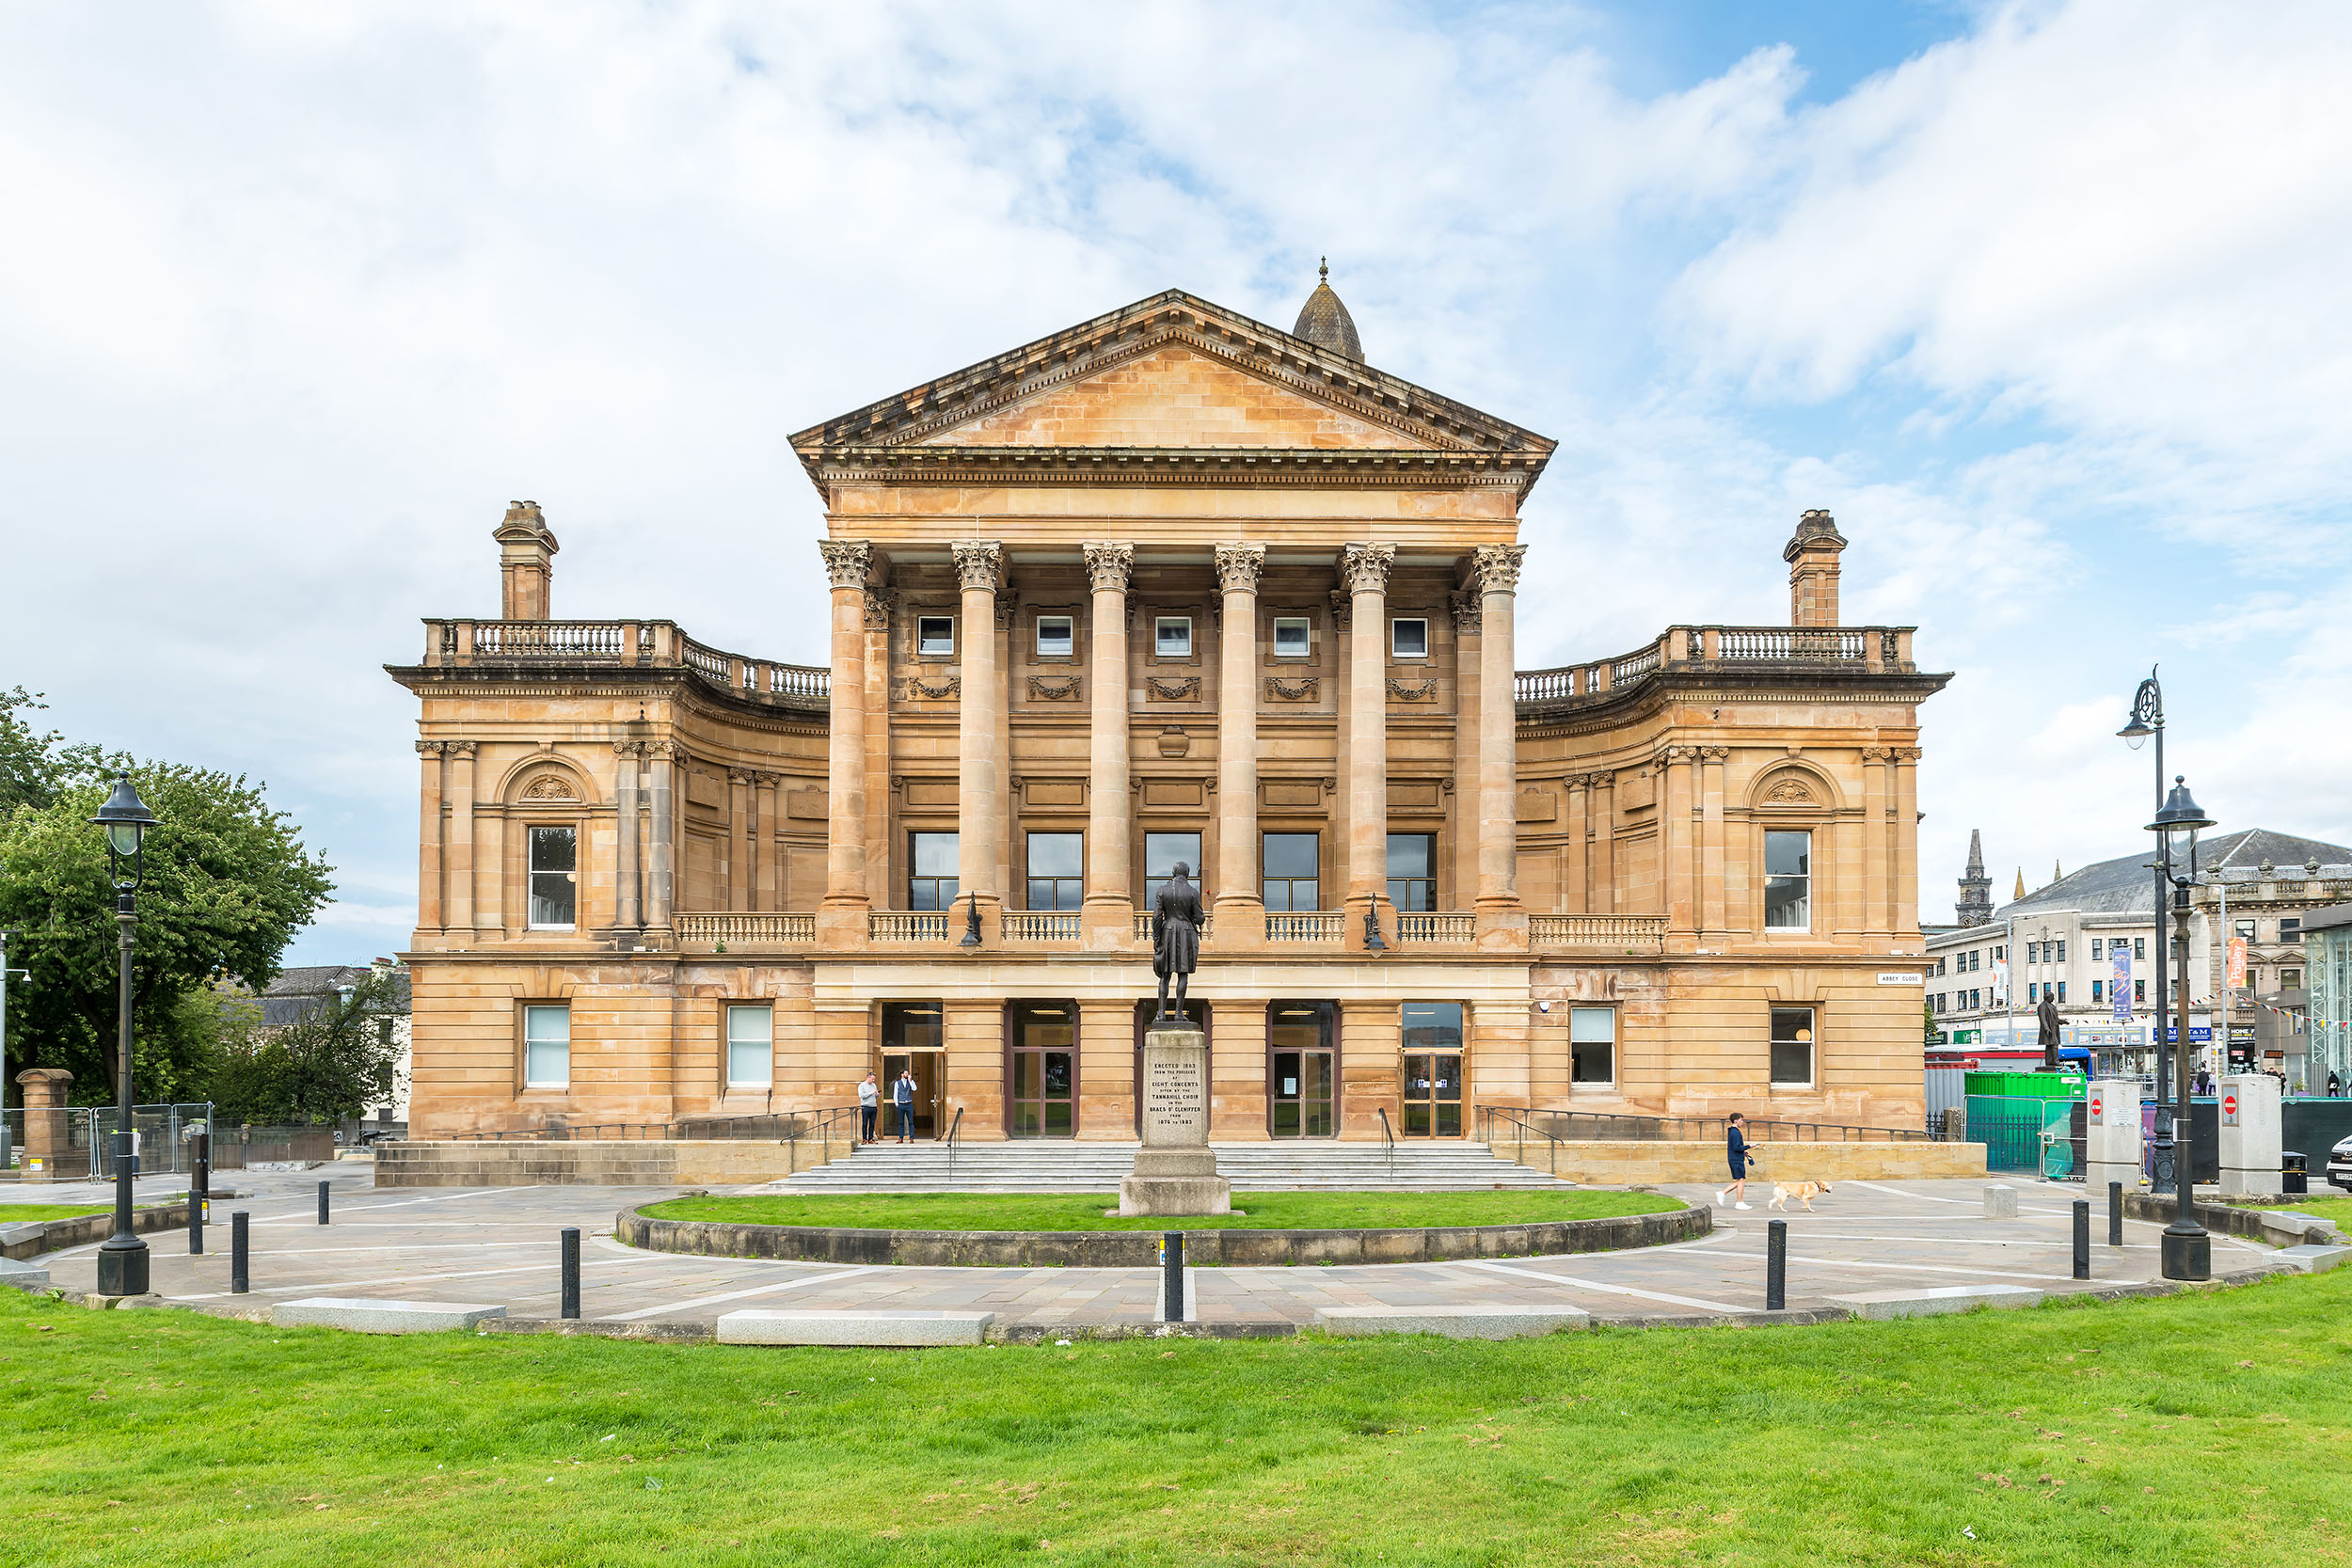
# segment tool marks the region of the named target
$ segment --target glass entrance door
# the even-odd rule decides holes
[[[1269,1132],[1276,1137],[1329,1137],[1335,1134],[1337,1053],[1332,1040],[1332,1004],[1320,1002],[1276,1002],[1269,1006],[1268,1031],[1269,1053]]]
[[[1409,1137],[1458,1137],[1462,1134],[1463,1008],[1459,1003],[1406,1003],[1402,1007],[1403,1075],[1402,1133]]]
[[[903,1135],[929,1140],[942,1135],[939,1109],[944,1084],[944,1037],[942,1006],[938,1002],[887,1003],[882,1006],[880,1086],[882,1108],[877,1135],[894,1139]],[[914,1101],[903,1129],[896,1101],[896,1086],[903,1071],[914,1077]]]
[[[1019,1003],[1012,1006],[1008,1069],[1008,1132],[1011,1137],[1069,1137],[1074,1135],[1075,1077],[1074,1004],[1067,1003]]]

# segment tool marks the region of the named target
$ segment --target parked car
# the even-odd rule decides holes
[[[2331,1185],[2352,1192],[2352,1135],[2337,1142],[2329,1155],[2326,1169],[2326,1180]]]

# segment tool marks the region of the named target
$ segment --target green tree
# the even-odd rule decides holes
[[[147,835],[135,932],[134,995],[135,1090],[144,1103],[199,1091],[220,1036],[186,1000],[214,977],[232,974],[258,990],[276,975],[287,942],[323,908],[332,891],[328,865],[306,850],[289,817],[268,807],[261,787],[224,773],[174,764],[150,763],[128,769],[158,824]],[[49,736],[33,738],[28,766],[38,792],[0,811],[0,924],[20,929],[9,954],[32,977],[9,994],[9,1065],[62,1068],[74,1073],[73,1100],[92,1104],[115,1098],[118,930],[104,844],[89,821],[110,786],[94,748],[59,746]],[[30,728],[16,722],[9,743]]]
[[[400,975],[387,972],[369,975],[348,990],[328,996],[307,1017],[292,1024],[248,1030],[224,1043],[214,1062],[210,1089],[215,1118],[224,1124],[319,1123],[358,1116],[387,1101],[399,1051],[393,1026],[403,1005]]]
[[[1923,1044],[1931,1047],[1937,1044],[1941,1030],[1931,1002],[1923,996]]]

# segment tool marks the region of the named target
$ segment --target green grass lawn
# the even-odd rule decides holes
[[[66,1219],[88,1214],[112,1212],[113,1207],[111,1200],[94,1203],[68,1204],[0,1203],[0,1223],[40,1222]]]
[[[1568,1190],[1558,1192],[1367,1193],[1327,1192],[1235,1194],[1233,1201],[1246,1213],[1169,1220],[1105,1215],[1118,1205],[1118,1195],[1009,1195],[946,1194],[713,1196],[679,1198],[647,1206],[647,1214],[671,1219],[854,1228],[995,1231],[1075,1231],[1247,1228],[1346,1229],[1498,1225],[1672,1212],[1687,1207],[1680,1200],[1661,1195]]]
[[[763,1349],[535,1338],[371,1338],[150,1311],[99,1313],[0,1291],[0,1472],[8,1479],[0,1563],[471,1564],[1197,1564],[1677,1565],[2352,1563],[2352,1269],[2201,1295],[1878,1324],[1576,1334],[1532,1341],[1137,1341],[915,1352]]]

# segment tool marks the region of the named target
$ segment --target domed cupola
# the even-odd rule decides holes
[[[1300,311],[1293,334],[1360,363],[1365,359],[1357,329],[1345,306],[1328,284],[1327,257],[1319,269],[1320,281]]]

